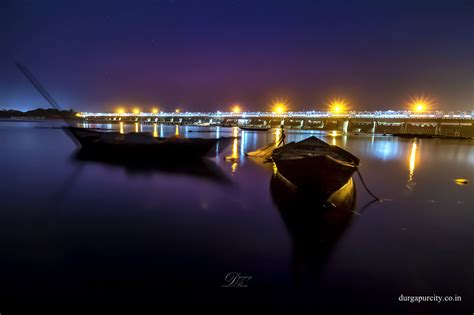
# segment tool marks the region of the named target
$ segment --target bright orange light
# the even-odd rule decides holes
[[[118,114],[124,114],[125,112],[126,111],[122,108],[118,108],[117,111]]]
[[[157,108],[153,108],[152,111],[153,114],[157,114],[159,111],[159,109]]]
[[[412,111],[419,113],[425,112],[430,110],[434,104],[435,102],[431,99],[428,97],[423,96],[425,95],[419,95],[411,97],[410,98],[409,103],[408,105]]]
[[[175,109],[176,114],[177,113],[180,113],[182,111],[179,109]]]
[[[272,104],[272,112],[276,114],[283,114],[287,111],[289,106],[289,102],[287,100],[283,99],[276,99]]]
[[[136,115],[140,114],[140,109],[138,108],[134,108],[133,111],[134,114]]]
[[[334,114],[341,114],[347,111],[349,107],[349,103],[347,100],[340,98],[333,98],[332,100],[331,98],[327,104],[329,107],[329,111]]]
[[[238,105],[236,105],[232,107],[232,112],[235,113],[241,113],[241,107]]]

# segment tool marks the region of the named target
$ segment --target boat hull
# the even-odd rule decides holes
[[[322,156],[304,157],[293,159],[282,159],[273,157],[279,176],[293,184],[301,191],[309,191],[329,195],[342,187],[351,178],[357,167],[339,163],[327,156],[321,155]]]
[[[184,138],[152,138],[154,137],[142,134],[144,141],[128,141],[125,135],[115,132],[102,132],[79,128],[67,128],[68,133],[79,143],[83,150],[109,156],[115,156],[120,155],[126,157],[139,156],[144,159],[148,158],[155,159],[184,158],[204,157],[210,155],[216,150],[216,146],[220,139]]]
[[[274,161],[278,175],[301,191],[306,191],[321,194],[329,195],[343,186],[352,176],[354,172],[358,169],[360,162],[358,158],[349,152],[339,147],[331,145],[313,136],[298,142],[292,142],[285,145],[274,150],[272,154],[272,160]]]

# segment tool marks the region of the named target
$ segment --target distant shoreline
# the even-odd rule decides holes
[[[40,108],[24,112],[16,110],[6,109],[0,110],[0,121],[42,121],[47,120],[70,119],[75,119],[77,112],[71,109],[67,110],[45,109]]]

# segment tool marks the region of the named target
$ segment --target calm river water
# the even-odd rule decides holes
[[[0,122],[1,207],[0,218],[0,305],[73,305],[77,304],[148,305],[157,307],[161,303],[200,304],[217,303],[268,304],[286,309],[299,308],[356,313],[418,313],[474,311],[474,254],[472,248],[474,237],[474,142],[469,140],[405,139],[383,136],[345,136],[306,131],[287,131],[287,141],[297,141],[313,135],[351,151],[361,159],[361,172],[367,185],[384,200],[370,204],[371,198],[362,186],[358,176],[353,176],[357,199],[353,211],[347,211],[340,220],[319,214],[320,209],[309,200],[292,205],[282,203],[286,193],[274,183],[272,166],[242,155],[274,140],[277,132],[243,132],[229,128],[124,125],[125,132],[141,129],[163,136],[211,137],[230,136],[238,132],[240,138],[207,162],[195,167],[143,169],[74,158],[75,144],[59,129],[47,128],[61,124],[57,122]],[[460,296],[463,301],[413,303],[399,300],[401,296],[434,296]],[[226,288],[226,276],[233,272],[249,277],[242,288]],[[454,182],[460,177],[471,182],[464,186]]]

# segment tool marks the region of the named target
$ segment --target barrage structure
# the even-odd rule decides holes
[[[342,114],[335,114],[328,112],[311,111],[303,112],[290,112],[279,114],[268,112],[245,112],[239,113],[219,112],[170,112],[148,113],[96,113],[82,112],[77,115],[86,122],[93,123],[122,123],[163,124],[213,126],[265,125],[276,127],[283,125],[288,129],[339,131],[343,133],[367,133],[453,137],[465,137],[470,138],[474,137],[474,112],[443,113],[439,111],[435,112],[417,113],[406,111],[349,112]]]

